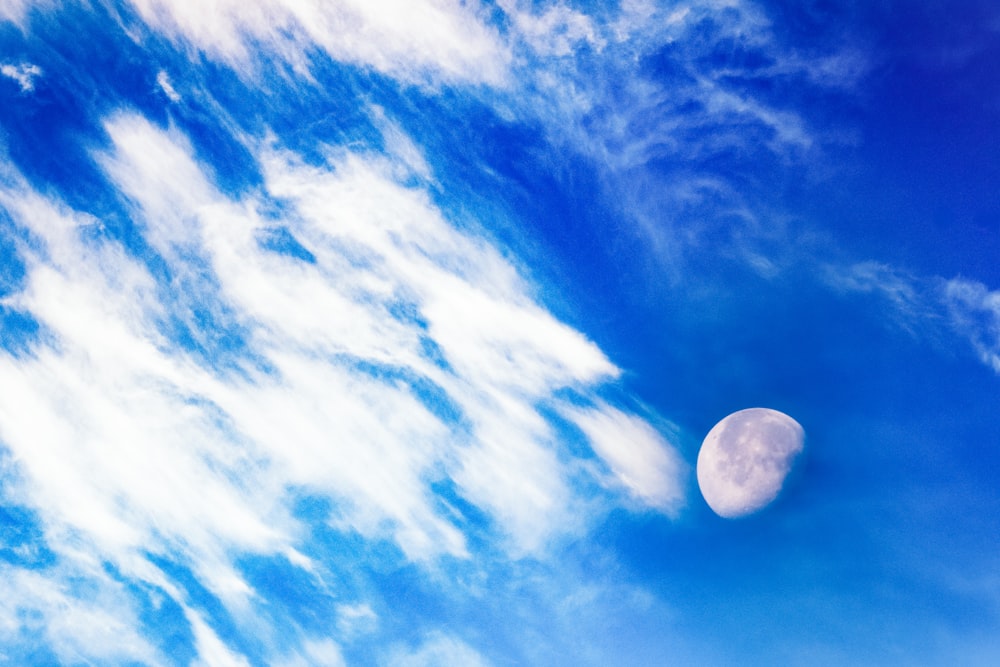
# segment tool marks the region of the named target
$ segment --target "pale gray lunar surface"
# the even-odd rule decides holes
[[[735,518],[754,513],[765,507],[777,497],[787,476],[804,447],[804,430],[800,424],[784,413],[766,408],[750,408],[730,414],[713,427],[704,440],[697,460],[697,478],[700,489],[710,508],[722,517]]]

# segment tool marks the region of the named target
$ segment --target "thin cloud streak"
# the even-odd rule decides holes
[[[943,283],[941,290],[942,298],[953,325],[959,333],[967,338],[982,362],[1000,374],[1000,291],[996,290],[991,291],[982,283],[962,278],[954,278]]]
[[[160,70],[157,75],[156,80],[158,85],[166,96],[173,102],[176,103],[180,102],[182,98],[173,86],[168,73],[164,70]]]

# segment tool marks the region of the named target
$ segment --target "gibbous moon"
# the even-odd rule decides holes
[[[697,467],[698,484],[707,503],[720,517],[733,518],[749,515],[763,508],[776,498],[786,477],[804,446],[804,430],[800,424],[784,413],[766,408],[749,408],[730,414],[713,427],[705,438],[698,456]]]

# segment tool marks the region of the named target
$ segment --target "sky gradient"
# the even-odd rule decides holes
[[[1000,194],[1000,9],[989,1],[621,2],[218,0],[8,0],[0,5],[0,664],[217,666],[994,665],[1000,661]],[[722,519],[702,500],[694,470],[702,438],[727,414],[753,406],[781,410],[805,428],[803,459],[773,504],[748,518]]]

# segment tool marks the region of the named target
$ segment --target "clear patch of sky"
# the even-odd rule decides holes
[[[30,508],[14,504],[0,505],[0,560],[16,566],[31,569],[42,569],[54,564],[56,559],[55,554],[47,547],[42,526],[36,513]]]
[[[869,69],[847,96],[849,106],[835,106],[834,120],[853,130],[854,143],[832,153],[834,171],[828,180],[802,190],[792,204],[843,235],[843,242],[857,252],[908,265],[914,270],[950,277],[960,274],[998,285],[1000,277],[995,258],[1000,252],[1000,163],[994,158],[1000,143],[1000,82],[994,66],[1000,54],[999,13],[995,3],[967,0],[954,3],[809,3],[814,12],[778,2],[778,14],[794,38],[819,42],[852,39],[864,50]],[[821,117],[829,99],[805,107],[813,118]]]

